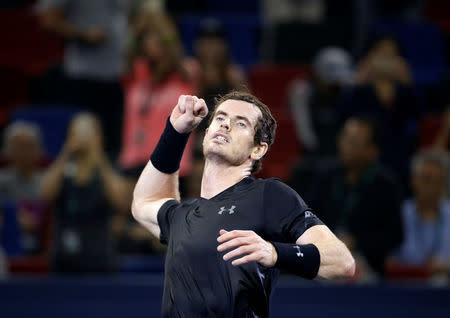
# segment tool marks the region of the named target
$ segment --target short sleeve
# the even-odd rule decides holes
[[[298,194],[291,188],[277,179],[268,179],[265,185],[264,192],[265,232],[269,240],[280,242],[286,242],[293,243],[308,229],[313,226],[324,224],[312,211]]]
[[[158,212],[157,218],[160,229],[160,242],[164,244],[168,244],[169,234],[170,236],[170,230],[174,215],[176,208],[181,204],[175,200],[167,200],[161,207]]]

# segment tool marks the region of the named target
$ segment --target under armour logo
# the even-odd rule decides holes
[[[296,248],[298,252],[295,254],[299,257],[303,257],[305,255],[300,251],[300,247],[298,245],[294,245],[293,248]]]
[[[305,218],[312,217],[313,215],[313,213],[309,211],[305,211]]]
[[[225,210],[229,210],[228,211],[230,215],[231,214],[235,213],[234,209],[237,207],[234,205],[232,205],[231,208],[227,209],[224,207],[226,206],[222,206],[218,212],[219,215],[222,215]]]

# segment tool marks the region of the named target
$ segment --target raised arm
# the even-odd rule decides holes
[[[158,144],[152,155],[151,159],[146,166],[140,176],[133,192],[132,213],[135,219],[148,229],[154,235],[159,237],[160,231],[157,218],[158,211],[165,202],[172,199],[179,200],[180,198],[178,187],[178,169],[181,156],[189,134],[200,122],[207,114],[207,108],[204,101],[194,96],[185,95],[181,95],[174,109]]]
[[[68,21],[64,14],[62,9],[57,6],[47,6],[40,9],[41,21],[43,28],[60,36],[68,40],[79,40],[92,45],[100,44],[106,37],[105,31],[100,28],[96,26],[91,26],[90,28],[83,30],[72,24]]]
[[[296,244],[303,245],[310,244],[314,244],[319,251],[320,257],[320,263],[318,275],[323,278],[350,277],[354,275],[355,269],[355,262],[350,252],[343,242],[342,242],[331,232],[327,226],[323,225],[316,225],[307,230],[297,239]]]

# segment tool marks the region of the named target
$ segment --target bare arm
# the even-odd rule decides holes
[[[158,211],[165,202],[172,199],[179,200],[180,198],[178,187],[178,171],[171,174],[166,174],[161,172],[154,167],[151,161],[149,161],[140,176],[133,192],[132,213],[135,219],[148,229],[154,235],[159,237],[160,231],[157,218]],[[185,95],[181,95],[170,117],[170,121],[175,130],[180,133],[187,133],[193,130],[207,114],[207,108],[204,101],[193,96]]]
[[[40,196],[43,201],[48,202],[53,202],[61,190],[64,178],[64,171],[66,163],[66,157],[59,156],[54,162],[45,172],[42,178],[40,189]]]
[[[101,29],[95,26],[90,28],[86,30],[81,30],[72,24],[68,22],[63,13],[61,9],[57,7],[51,7],[41,11],[41,21],[43,28],[60,36],[65,39],[72,40],[81,40],[87,43],[94,44],[98,44],[102,42],[106,37],[106,33]]]
[[[323,278],[350,277],[354,275],[355,269],[355,262],[351,254],[345,245],[324,225],[317,225],[308,229],[297,239],[296,244],[314,244],[320,252],[320,265],[318,275]],[[244,255],[243,257],[233,260],[232,265],[236,266],[250,262],[255,261],[267,267],[272,267],[276,264],[278,257],[276,250],[271,242],[265,240],[252,231],[244,231],[240,230],[226,231],[222,229],[217,240],[219,242],[218,251],[221,252],[235,247],[235,249],[225,254],[222,258],[226,261],[232,258],[240,255]]]
[[[179,200],[180,198],[178,187],[178,172],[171,174],[165,174],[157,170],[150,161],[149,161],[143,171],[134,189],[132,206],[131,208],[133,216],[136,220],[148,229],[154,236],[159,237],[160,231],[157,219],[157,214],[162,205],[167,201],[172,199]]]
[[[355,269],[355,262],[350,252],[343,242],[342,242],[331,232],[327,226],[323,225],[316,225],[307,230],[297,239],[296,244],[313,244],[318,248],[320,255],[320,265],[318,275],[323,278],[350,277],[354,275]]]

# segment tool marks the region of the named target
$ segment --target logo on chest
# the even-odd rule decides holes
[[[234,205],[231,206],[231,207],[227,209],[225,206],[220,207],[220,210],[218,212],[219,215],[222,215],[226,210],[229,215],[230,213],[230,215],[235,213],[236,212],[235,210],[236,206]]]

